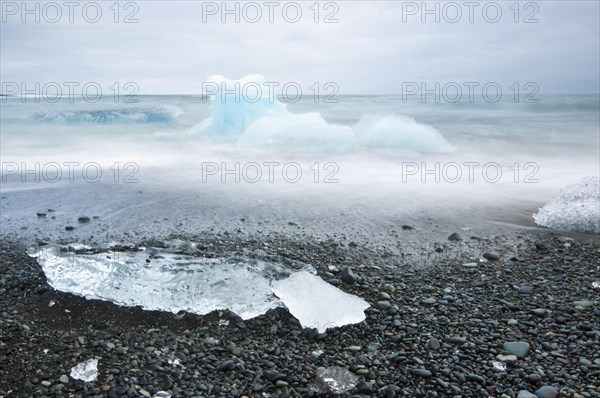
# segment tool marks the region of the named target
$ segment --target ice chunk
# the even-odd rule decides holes
[[[412,118],[399,115],[366,115],[354,126],[354,130],[357,136],[357,141],[360,146],[370,147],[391,148],[400,148],[404,150],[423,152],[439,152],[441,153],[452,152],[456,150],[442,135],[440,132],[431,126],[418,123]]]
[[[354,134],[351,128],[347,126],[339,126],[328,123],[317,113],[294,114],[287,112],[283,115],[262,117],[247,128],[238,141],[239,145],[249,147],[257,147],[283,149],[291,149],[300,148],[315,151],[325,151],[346,152],[353,149]]]
[[[75,366],[71,369],[70,376],[74,379],[83,380],[81,381],[90,382],[95,381],[98,375],[97,364],[98,366],[98,359],[91,359],[86,361],[82,362]]]
[[[211,135],[226,136],[236,136],[242,134],[253,122],[262,117],[288,114],[285,104],[276,100],[267,86],[264,85],[266,79],[261,75],[250,75],[238,80],[230,80],[219,74],[208,78],[204,83],[207,93],[212,94],[212,113],[210,118],[204,121],[199,130],[204,133]]]
[[[586,177],[579,183],[568,186],[560,191],[559,196],[551,201],[542,208],[534,216],[536,223],[540,225],[552,228],[569,230],[587,233],[600,234],[600,177]]]
[[[355,388],[358,382],[358,377],[346,369],[339,367],[330,367],[328,368],[319,368],[315,373],[314,379],[310,386],[312,391],[322,394],[342,394]]]
[[[288,278],[274,282],[272,290],[287,307],[292,315],[298,319],[303,327],[316,328],[320,333],[329,328],[362,322],[366,318],[364,312],[370,305],[359,297],[346,293],[322,280],[317,276],[305,271],[300,271],[293,274]]]
[[[506,365],[504,362],[496,361],[492,361],[492,366],[498,370],[502,371],[506,371]]]
[[[151,248],[138,252],[123,252],[111,251],[85,255],[66,252],[56,245],[48,245],[31,254],[40,263],[50,285],[55,289],[94,299],[107,300],[123,306],[139,306],[148,310],[161,310],[176,313],[183,311],[200,314],[205,314],[214,310],[229,309],[245,320],[263,314],[269,310],[283,305],[271,292],[271,281],[289,276],[290,271],[278,264],[244,257],[214,258],[201,258],[173,252],[173,248],[161,249]]]

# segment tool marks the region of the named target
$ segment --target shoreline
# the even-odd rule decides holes
[[[476,243],[499,253],[501,259],[467,267],[468,251],[436,260],[424,267],[406,267],[408,261],[379,249],[333,241],[293,240],[280,233],[245,239],[227,235],[196,236],[192,240],[214,245],[216,256],[221,249],[233,253],[256,248],[264,249],[268,255],[311,263],[325,281],[340,278],[327,267],[351,267],[359,279],[353,284],[340,283],[338,288],[371,302],[365,322],[332,329],[320,335],[302,327],[283,307],[246,321],[225,310],[203,316],[191,314],[180,315],[118,306],[108,302],[90,300],[57,291],[48,286],[40,267],[19,245],[4,241],[0,251],[1,362],[0,396],[66,396],[73,393],[84,396],[150,396],[164,390],[175,396],[307,396],[318,367],[342,366],[360,377],[358,384],[349,394],[360,396],[425,396],[435,390],[437,396],[517,396],[522,389],[532,393],[542,387],[553,387],[563,396],[600,396],[600,308],[593,282],[600,281],[597,267],[600,251],[597,237],[567,237],[529,231],[503,237],[485,237]],[[494,367],[507,342],[526,342],[531,346],[525,358],[507,362],[505,372]],[[93,357],[99,360],[97,381],[86,383],[67,377],[71,367]],[[575,301],[589,301],[589,306],[577,308]],[[520,288],[531,286],[528,294],[519,293]],[[448,242],[443,246],[467,244]],[[509,254],[518,246],[517,256]]]

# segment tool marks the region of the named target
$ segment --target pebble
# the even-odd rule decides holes
[[[59,381],[64,384],[66,384],[70,381],[69,380],[68,376],[63,374],[63,375],[60,376]]]
[[[78,220],[79,223],[88,223],[90,222],[90,218],[86,216],[81,216],[83,217],[79,217]]]
[[[356,275],[355,275],[350,267],[346,267],[342,270],[341,275],[341,279],[343,283],[351,285],[355,283],[356,281]]]
[[[558,392],[554,387],[550,386],[544,386],[535,391],[535,396],[537,396],[537,398],[555,398],[558,396]]]
[[[503,347],[506,352],[510,354],[512,354],[520,358],[526,357],[530,349],[530,347],[529,343],[525,342],[506,342]]]
[[[577,301],[574,301],[573,304],[578,307],[586,308],[594,306],[592,305],[594,304],[590,301],[586,300],[581,300]]]
[[[532,309],[531,312],[533,315],[538,316],[544,316],[547,312],[547,310],[542,308],[537,308],[539,309]]]
[[[447,338],[447,340],[448,342],[456,344],[462,344],[466,343],[467,339],[465,337],[459,336],[451,336]]]
[[[441,346],[440,342],[436,339],[436,338],[432,337],[428,340],[428,348],[432,350],[438,350]]]
[[[432,376],[432,373],[429,371],[425,369],[419,368],[413,368],[409,370],[412,374],[421,377],[428,378]]]
[[[513,363],[517,362],[518,359],[516,355],[503,355],[501,354],[496,357],[499,361],[509,363]]]
[[[389,301],[385,300],[382,300],[377,302],[377,307],[381,309],[390,309],[392,305],[391,304]]]
[[[537,396],[525,390],[520,390],[517,396],[517,398],[538,398]]]
[[[492,261],[496,261],[500,260],[500,256],[495,252],[487,252],[482,255],[485,259]]]
[[[455,232],[448,236],[448,240],[451,241],[461,241],[464,239],[457,233]]]
[[[522,286],[518,289],[518,293],[524,295],[529,295],[533,291],[533,287],[531,286]]]

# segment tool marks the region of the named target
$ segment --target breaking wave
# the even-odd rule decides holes
[[[175,107],[166,106],[162,107],[134,107],[118,109],[92,110],[58,111],[55,110],[38,112],[31,116],[32,121],[43,123],[96,124],[135,123],[171,123],[176,121],[182,111]]]

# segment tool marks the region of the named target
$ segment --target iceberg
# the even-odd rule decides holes
[[[445,139],[440,132],[431,126],[418,123],[412,118],[399,115],[387,115],[383,116],[375,115],[365,115],[354,127],[357,137],[357,141],[359,145],[364,147],[397,148],[420,152],[434,152],[443,153],[452,152],[457,149]]]
[[[316,328],[320,333],[324,332],[329,328],[362,322],[366,318],[364,311],[370,307],[369,303],[359,297],[347,293],[329,284],[317,276],[305,271],[299,271],[282,280],[274,281],[272,288],[273,292],[286,306],[292,315],[299,320],[303,327]]]
[[[261,75],[250,75],[238,80],[230,80],[221,75],[215,75],[209,77],[204,84],[205,91],[212,96],[212,115],[199,126],[201,131],[211,135],[226,136],[239,136],[253,123],[260,118],[268,116],[279,116],[288,114],[285,104],[278,101],[271,94],[270,88],[265,85],[265,78]]]
[[[205,90],[204,94],[212,98],[212,115],[197,125],[191,132],[204,136],[235,141],[239,146],[272,149],[286,149],[344,153],[363,148],[390,148],[421,152],[452,152],[457,149],[445,139],[440,132],[431,126],[419,123],[410,117],[395,115],[366,115],[354,126],[332,124],[328,122],[317,112],[295,114],[289,111],[287,105],[277,100],[272,84],[268,83],[262,75],[251,75],[235,81],[218,75],[209,77],[204,84]]]
[[[600,234],[600,177],[584,177],[581,182],[568,186],[561,190],[558,196],[543,207],[533,216],[537,224],[551,228],[569,230],[577,232],[596,234]]]

